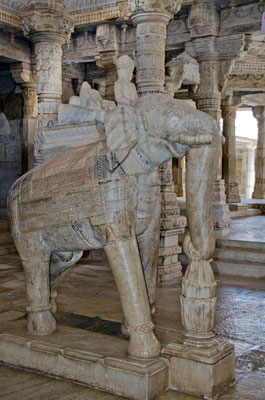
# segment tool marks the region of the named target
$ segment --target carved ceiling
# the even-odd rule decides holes
[[[121,1],[115,0],[65,0],[65,7],[67,12],[74,13],[81,13],[85,11],[100,9],[117,5]],[[0,0],[0,9],[3,9],[12,13],[19,13],[28,9],[32,1],[30,0]],[[236,0],[237,6],[243,5],[244,4],[257,3],[258,0]],[[231,0],[220,0],[215,2],[222,8],[229,6]],[[188,5],[192,5],[196,0],[183,0],[182,3],[183,6]],[[47,0],[48,3],[51,0]],[[123,1],[126,2],[126,0]]]
[[[117,0],[66,0],[66,4],[65,9],[69,12],[82,12],[95,9],[99,9],[107,7],[111,7],[117,5]],[[10,12],[18,13],[27,10],[30,6],[32,0],[0,0],[0,8]]]
[[[0,0],[0,8],[4,9],[8,11],[18,12],[23,10],[27,10],[29,8],[31,1],[29,0]]]

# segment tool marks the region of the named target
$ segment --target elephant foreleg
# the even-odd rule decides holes
[[[104,247],[105,252],[111,267],[116,284],[120,297],[125,319],[128,325],[127,329],[130,336],[128,350],[129,356],[141,359],[148,359],[157,357],[160,352],[160,345],[153,331],[154,326],[151,319],[151,314],[141,260],[140,257],[136,237],[131,237],[126,239],[121,239],[110,242]]]
[[[160,234],[159,230],[154,232],[148,232],[138,236],[137,239],[138,244],[142,263],[144,274],[147,290],[151,311],[153,314],[155,305],[157,288],[158,261],[159,241]]]
[[[56,329],[56,321],[51,311],[49,277],[49,260],[45,260],[30,258],[30,260],[22,260],[23,267],[25,274],[28,305],[27,309],[28,313],[28,320],[27,322],[28,330],[29,334],[46,335],[52,332]]]

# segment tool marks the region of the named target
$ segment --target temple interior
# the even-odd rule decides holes
[[[0,0],[0,332],[0,398],[4,400],[85,399],[181,400],[210,399],[231,400],[265,400],[265,56],[265,0]],[[150,209],[137,209],[137,218],[148,218],[152,235],[136,234],[139,251],[127,250],[127,221],[134,194],[133,183],[143,166],[153,177],[155,156],[159,184],[152,178],[141,183]],[[108,210],[108,222],[103,232],[97,215],[90,215],[89,228],[76,217],[94,209],[102,201],[104,211],[113,200],[114,189],[103,188],[109,181],[104,168],[112,163],[116,182],[134,168],[128,190],[122,189],[131,202],[124,206],[124,196],[115,203],[124,213],[115,226]],[[63,278],[50,274],[49,305],[32,300],[34,274],[30,276],[29,267],[43,242],[55,244],[50,255]],[[81,171],[85,171],[103,187],[100,197],[91,197],[95,207],[85,208],[78,193],[87,190]],[[141,132],[162,138],[167,123],[168,157],[160,157],[162,144],[145,153]],[[138,263],[139,258],[144,273],[127,279],[116,270],[121,259],[121,268]],[[206,150],[214,148],[214,127],[222,134],[219,155]],[[160,345],[159,356],[145,338],[151,331]],[[49,320],[44,315],[51,310],[57,322],[57,331],[48,331]],[[63,218],[68,221],[68,231],[64,226],[65,247],[59,243]],[[156,302],[148,278],[148,267],[155,271],[151,280],[157,289]],[[91,148],[96,155],[96,166],[91,166],[94,157],[84,159],[84,151]],[[116,236],[122,236],[121,258],[117,256],[120,247],[112,247]],[[173,123],[180,131],[175,141],[168,133]],[[143,305],[140,281],[142,275],[148,306]],[[71,198],[61,194],[64,187],[76,189]],[[34,295],[46,287],[44,274]],[[42,234],[48,220],[53,220],[53,229]],[[23,239],[29,237],[29,252],[24,252]],[[108,156],[102,156],[104,139],[109,150]],[[214,251],[210,251],[212,235],[216,239]],[[123,175],[116,172],[125,159]],[[132,337],[140,337],[133,350]],[[147,308],[149,317],[137,310]],[[129,147],[133,158],[123,153]],[[55,292],[52,279],[59,282]],[[31,315],[43,313],[36,321]],[[161,198],[161,209],[154,201]]]

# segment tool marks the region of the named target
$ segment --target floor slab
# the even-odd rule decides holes
[[[217,314],[215,330],[218,335],[225,340],[235,345],[236,353],[237,380],[236,385],[220,397],[221,400],[265,400],[265,382],[264,360],[265,342],[264,321],[265,297],[265,280],[224,276],[217,276]],[[82,259],[82,261],[71,270],[59,287],[58,294],[58,314],[59,330],[76,328],[82,331],[83,337],[93,334],[100,334],[106,337],[106,351],[112,351],[109,344],[108,337],[114,337],[126,348],[127,342],[120,335],[119,327],[122,320],[122,311],[119,298],[109,266],[104,262],[97,260]],[[55,380],[50,378],[22,371],[10,369],[4,366],[0,366],[0,387],[1,399],[8,400],[15,400],[23,398],[23,400],[63,399],[116,400],[123,398],[68,382]],[[0,324],[8,319],[18,321],[22,328],[25,324],[25,288],[23,272],[18,255],[11,255],[0,257],[0,285]],[[184,331],[181,322],[179,298],[181,287],[181,280],[176,280],[158,289],[157,309],[154,318],[158,335],[165,344],[171,340],[173,334],[179,335]],[[159,397],[159,400],[194,400],[196,397],[173,391],[169,391]],[[68,338],[65,332],[64,341]],[[74,340],[78,346],[77,341],[73,335]]]

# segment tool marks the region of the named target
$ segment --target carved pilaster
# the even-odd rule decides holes
[[[227,101],[223,100],[222,105],[223,129],[223,134],[225,138],[225,142],[223,145],[222,172],[223,179],[225,180],[226,192],[226,199],[227,203],[237,203],[241,201],[239,194],[239,191],[236,174],[236,147],[235,128],[235,124],[237,105],[231,105],[227,104]]]
[[[255,165],[255,184],[253,193],[251,198],[258,199],[265,199],[265,106],[257,106],[252,108],[254,117],[258,120],[258,138],[256,154]]]

